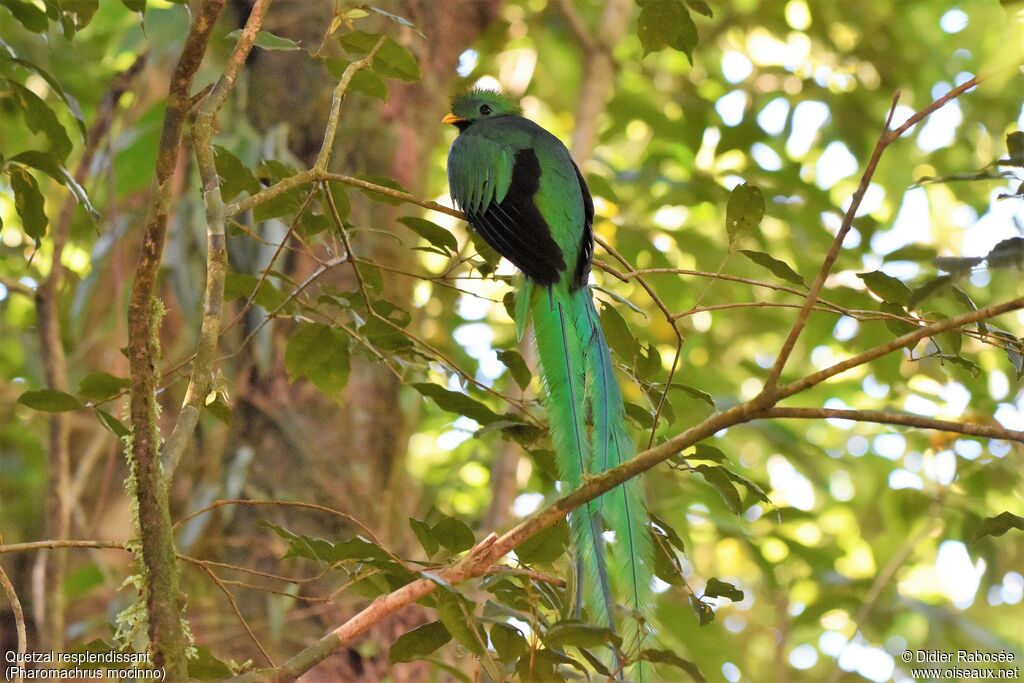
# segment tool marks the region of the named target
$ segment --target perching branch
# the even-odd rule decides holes
[[[931,336],[1012,311],[1024,309],[1024,296],[1017,299],[932,324],[778,389],[777,398],[761,395],[708,418],[657,447],[647,449],[619,466],[591,478],[583,485],[527,519],[500,537],[489,536],[460,560],[435,574],[452,585],[485,574],[492,565],[527,539],[564,518],[566,514],[724,429],[755,420],[804,416],[801,409],[774,408],[774,402],[780,398],[791,396],[840,373]],[[434,580],[420,579],[378,598],[366,608],[276,669],[253,672],[229,679],[233,681],[290,681],[314,666],[340,647],[365,633],[369,628],[392,614],[432,593],[438,587]],[[904,424],[1024,443],[1024,432],[972,424],[963,424],[874,411],[840,411],[832,416],[859,421]]]

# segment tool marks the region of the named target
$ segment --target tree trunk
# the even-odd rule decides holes
[[[303,499],[323,503],[355,515],[378,534],[382,542],[400,552],[410,536],[406,519],[416,502],[404,469],[408,435],[400,398],[400,383],[386,367],[353,352],[351,373],[340,401],[331,400],[304,383],[289,385],[280,364],[284,343],[278,331],[270,374],[256,373],[247,391],[253,405],[259,405],[264,418],[272,414],[279,422],[279,433],[290,432],[293,454],[300,452],[298,467],[282,467],[283,449],[257,449],[255,478],[273,491],[302,492]],[[365,173],[392,177],[411,193],[422,193],[430,152],[438,142],[459,56],[495,17],[501,0],[409,0],[385,4],[384,9],[407,17],[428,39],[384,21],[379,28],[410,48],[419,58],[422,80],[413,84],[388,79],[389,96],[386,104],[356,93],[346,95],[330,169],[354,176]],[[285,123],[290,150],[307,166],[312,165],[320,146],[334,82],[325,69],[302,53],[257,52],[250,61],[249,116],[263,132]],[[371,636],[381,647],[351,649],[323,663],[303,680],[382,681],[388,668],[387,649],[397,636],[424,620],[424,615],[411,612],[401,621],[383,625]],[[277,0],[264,28],[315,49],[331,19],[331,3]],[[402,270],[416,270],[409,248],[367,230],[352,235],[353,249],[358,256]],[[398,216],[409,214],[409,209],[367,200],[353,191],[350,223],[356,227],[390,231]],[[387,276],[381,297],[411,312],[413,279]],[[410,665],[389,674],[391,681],[425,680],[426,669]],[[298,281],[316,266],[301,260],[290,264]],[[335,275],[343,288],[354,289],[350,267]],[[371,18],[355,28],[374,31]],[[330,621],[346,615],[331,614]]]

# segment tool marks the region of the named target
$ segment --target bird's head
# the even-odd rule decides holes
[[[443,123],[455,125],[461,132],[477,121],[512,115],[519,115],[521,111],[518,105],[500,93],[490,90],[473,90],[455,98],[452,103],[452,111],[442,119]]]

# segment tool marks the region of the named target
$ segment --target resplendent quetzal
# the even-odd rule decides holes
[[[497,92],[476,90],[456,98],[444,121],[460,129],[447,158],[451,197],[484,239],[524,274],[516,299],[516,327],[520,339],[531,316],[545,388],[548,419],[562,479],[571,489],[580,486],[587,475],[600,473],[634,456],[634,446],[626,428],[623,401],[607,345],[587,283],[593,254],[593,202],[582,174],[562,142],[535,123],[522,117],[519,107]],[[639,482],[634,478],[572,514],[570,520],[579,557],[583,558],[586,600],[596,618],[614,628],[613,591],[628,593],[628,606],[639,616],[651,584],[651,541]],[[616,561],[610,578],[605,559],[604,521],[615,534],[610,550]]]

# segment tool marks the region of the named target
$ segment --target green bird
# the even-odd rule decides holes
[[[497,92],[475,90],[456,98],[444,122],[460,129],[450,149],[447,167],[451,196],[459,208],[467,214],[470,224],[494,249],[523,272],[522,283],[516,297],[516,329],[520,339],[531,318],[545,388],[545,402],[562,481],[572,489],[581,485],[586,477],[613,468],[634,455],[634,445],[627,431],[623,401],[608,348],[588,286],[593,254],[593,203],[585,180],[566,147],[554,135],[522,116],[518,106]],[[634,478],[569,516],[585,579],[579,583],[596,618],[614,629],[613,598],[616,588],[628,594],[629,606],[639,618],[651,586],[651,542],[640,484]],[[610,578],[605,558],[604,521],[615,534],[610,550],[616,561]],[[581,601],[577,593],[577,615]]]

